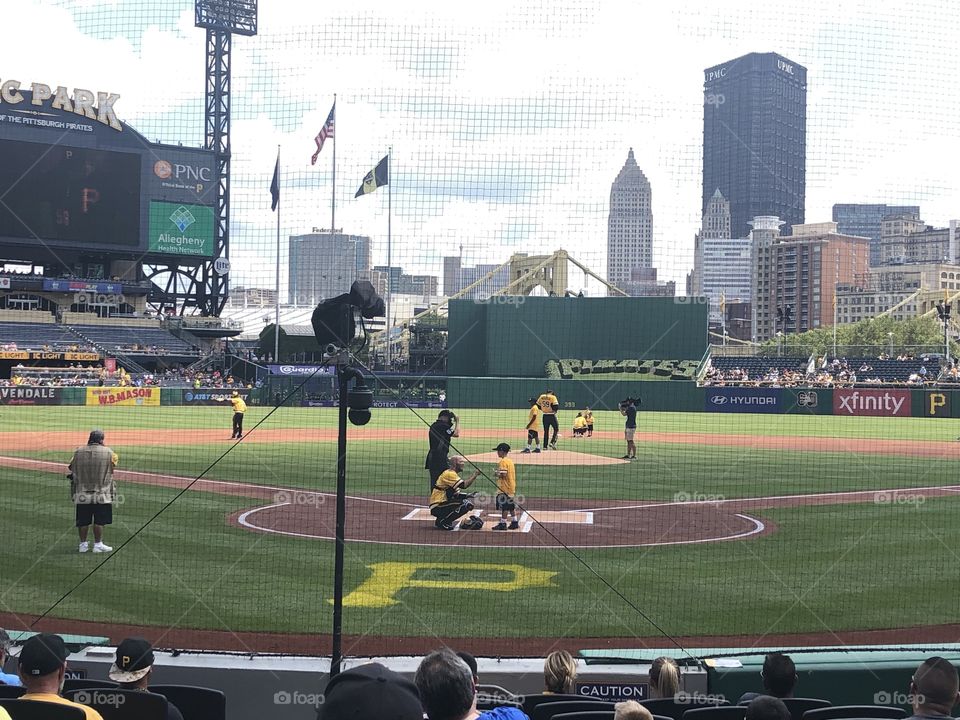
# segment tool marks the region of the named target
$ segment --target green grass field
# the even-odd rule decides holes
[[[651,621],[674,636],[822,633],[955,622],[958,606],[959,497],[952,495],[902,501],[770,507],[749,511],[774,527],[772,532],[746,540],[688,545],[566,550],[543,536],[543,548],[460,548],[466,535],[474,542],[484,534],[438,534],[434,545],[347,544],[346,592],[386,579],[377,591],[392,604],[351,603],[345,610],[345,632],[376,636],[475,637],[650,637],[659,634]],[[73,589],[51,613],[55,617],[234,632],[328,633],[334,547],[330,541],[256,533],[226,523],[228,515],[268,501],[189,490],[115,555],[78,555],[64,471],[0,468],[0,612],[42,613]],[[610,466],[518,467],[519,493],[535,499],[628,500],[725,499],[953,485],[960,474],[959,460],[873,453],[864,447],[869,440],[952,441],[959,432],[950,421],[770,415],[640,413],[640,431],[698,434],[699,443],[643,442],[637,463]],[[229,444],[229,412],[218,408],[1,408],[4,432],[74,432],[80,445],[91,427],[103,427],[124,469],[193,477],[210,467],[205,478],[331,492],[335,487],[336,443],[303,438],[307,429],[336,427],[333,410],[250,408],[245,426],[284,431],[279,442]],[[348,493],[360,496],[404,495],[425,498],[425,424],[408,410],[376,410],[370,426],[350,430]],[[173,489],[125,483],[107,539],[115,547],[132,536],[177,494]],[[524,410],[466,411],[458,450],[467,455],[489,451],[496,436],[521,446]],[[169,444],[112,444],[110,432],[140,429],[160,443],[172,428],[222,431],[223,441]],[[808,437],[813,450],[757,449],[711,444],[721,435]],[[613,437],[572,440],[565,426],[562,449],[618,458],[624,442]],[[6,437],[0,454],[66,464],[71,453],[56,443],[31,451]],[[652,535],[651,512],[628,519],[617,531],[641,539]],[[617,431],[622,420],[614,413],[597,413],[597,430]],[[847,439],[845,451],[818,452],[817,443],[834,437]],[[389,430],[423,430],[417,439],[389,438]],[[596,577],[618,589],[627,603]]]

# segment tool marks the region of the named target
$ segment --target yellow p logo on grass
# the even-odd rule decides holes
[[[383,562],[367,566],[372,572],[370,577],[343,598],[343,606],[348,607],[382,608],[398,604],[395,595],[406,588],[478,590],[501,592],[510,592],[535,587],[548,587],[556,573],[513,564],[443,563],[423,563]],[[496,579],[483,580],[477,579],[416,579],[417,572],[430,570],[450,571],[468,576],[485,573],[510,574],[510,580]]]

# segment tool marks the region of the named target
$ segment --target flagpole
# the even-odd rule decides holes
[[[273,360],[275,364],[279,362],[279,357],[280,305],[280,222],[281,206],[278,199],[277,208],[276,245],[275,291],[276,295],[275,302],[275,343]],[[280,144],[278,144],[277,165],[278,186],[279,188],[279,170]]]
[[[392,201],[393,170],[392,145],[388,148],[387,174],[388,196],[388,224],[387,247],[387,266],[388,270],[386,284],[386,301],[385,305],[386,315],[386,343],[385,364],[388,371],[391,364],[391,305],[392,283]]]

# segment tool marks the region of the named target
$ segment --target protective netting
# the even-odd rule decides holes
[[[481,653],[540,655],[557,645],[682,647],[707,641],[743,645],[840,643],[856,632],[947,625],[958,616],[957,426],[960,404],[934,303],[960,291],[955,230],[958,155],[957,16],[938,3],[666,4],[541,1],[505,3],[261,3],[257,35],[232,37],[230,261],[229,340],[197,324],[142,322],[154,299],[145,291],[94,320],[60,288],[1,285],[0,431],[0,627],[49,628],[116,637],[143,631],[160,646],[326,654],[330,647],[338,390],[308,326],[315,304],[365,278],[390,299],[391,344],[375,333],[357,357],[376,400],[369,424],[349,430],[343,651],[351,655],[422,651],[446,642]],[[186,0],[21,3],[4,44],[1,78],[115,92],[117,117],[151,141],[197,149],[204,144],[205,35]],[[65,466],[95,427],[119,458],[113,518],[103,537],[114,552],[80,554]],[[429,506],[428,429],[445,407],[457,415],[449,456],[464,455],[472,508],[439,529]],[[771,214],[796,223],[840,223],[793,232],[804,250],[763,250],[766,276],[751,257],[750,219]],[[515,510],[500,510],[496,445],[506,442],[516,466]],[[934,250],[883,245],[880,223],[893,213]],[[8,277],[47,256],[1,238]],[[702,220],[715,189],[730,203],[732,222]],[[552,413],[555,394],[560,440],[546,448],[543,408]],[[242,441],[231,439],[233,389],[244,401]],[[897,305],[892,316],[832,332],[833,317],[872,318]],[[628,399],[639,400],[634,446],[627,446]],[[894,267],[883,279],[870,272],[882,256]],[[200,217],[189,208],[171,221],[188,227]],[[279,205],[272,212],[270,186],[277,165]],[[277,293],[282,333],[273,350]],[[533,405],[538,445],[527,441]],[[465,509],[441,490],[432,500]],[[120,251],[97,247],[105,266]]]

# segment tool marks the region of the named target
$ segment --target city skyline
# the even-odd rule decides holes
[[[960,97],[945,91],[960,69],[960,61],[951,50],[959,20],[928,4],[911,7],[906,23],[891,7],[838,7],[822,0],[792,8],[742,0],[717,7],[557,2],[546,16],[534,2],[496,4],[484,11],[421,1],[403,9],[376,1],[357,9],[344,3],[318,8],[261,7],[260,35],[235,42],[232,205],[233,281],[246,286],[273,286],[275,231],[266,191],[278,144],[282,145],[283,236],[300,234],[326,222],[331,180],[327,147],[312,168],[313,138],[327,116],[334,91],[338,97],[338,227],[372,238],[374,263],[385,262],[386,201],[376,196],[350,203],[355,186],[391,143],[395,146],[394,263],[415,272],[439,275],[450,246],[463,242],[465,264],[488,264],[520,251],[537,254],[562,247],[600,273],[606,266],[605,244],[596,242],[606,225],[608,183],[632,144],[638,163],[658,191],[653,198],[653,262],[664,279],[682,280],[693,265],[693,238],[702,216],[703,69],[745,53],[774,51],[809,68],[805,220],[829,220],[834,203],[881,203],[922,206],[927,223],[942,227],[951,218],[960,183],[953,172],[960,150],[944,139],[958,136]],[[24,25],[46,28],[54,41],[46,53],[34,53],[27,35],[10,37],[2,51],[7,77],[118,92],[118,116],[152,139],[195,146],[202,143],[203,33],[193,27],[192,2],[164,2],[150,7],[127,0],[65,0],[19,7]],[[287,296],[285,268],[280,295]]]

